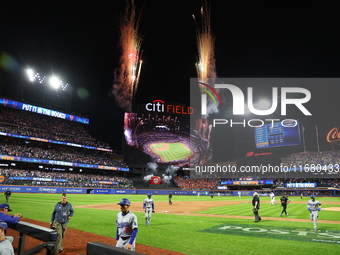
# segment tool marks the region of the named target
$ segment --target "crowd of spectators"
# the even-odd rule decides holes
[[[20,139],[9,139],[5,138],[0,139],[0,154],[4,155],[22,157],[39,159],[43,159],[70,162],[77,163],[112,166],[123,167],[128,167],[121,157],[121,160],[117,159],[116,154],[109,152],[92,150],[88,149],[74,147],[64,146],[52,146],[51,144],[39,143],[24,141]]]
[[[300,166],[304,167],[305,166],[310,166],[311,164],[318,165],[322,166],[322,167],[326,166],[339,164],[339,170],[340,168],[340,151],[323,151],[321,152],[303,152],[290,154],[290,155],[282,160],[283,165],[296,166],[296,167]]]
[[[216,187],[219,183],[221,179],[215,178],[191,178],[188,176],[177,176],[173,179],[176,186],[182,189],[189,190],[207,190],[216,189]]]
[[[271,188],[275,188],[278,186],[284,186],[285,183],[316,183],[318,187],[327,187],[340,188],[340,179],[336,178],[295,178],[297,179],[291,178],[279,178],[275,179],[261,178],[205,178],[195,178],[188,176],[177,176],[173,178],[173,179],[176,186],[182,189],[189,190],[206,190],[217,189],[217,186],[223,186],[220,182],[227,181],[239,181],[262,180],[273,180],[273,185],[271,185]],[[242,188],[246,189],[247,185]]]
[[[12,134],[41,138],[49,140],[79,144],[94,147],[106,148],[110,149],[110,147],[107,143],[97,140],[84,128],[84,124],[79,123],[56,118],[18,110],[6,107],[0,107],[0,131]]]
[[[0,169],[0,175],[5,176],[5,180],[1,183],[4,185],[17,185],[40,186],[70,187],[93,188],[124,188],[133,189],[134,187],[132,181],[124,177],[118,176],[118,172],[110,172],[110,174],[104,175],[84,173],[75,173],[56,171],[25,170],[11,169]],[[28,180],[24,178],[18,179],[13,179],[16,177],[33,177],[37,180]],[[39,178],[44,179],[50,179],[48,180],[38,180]],[[112,183],[114,182],[118,182],[118,184]]]

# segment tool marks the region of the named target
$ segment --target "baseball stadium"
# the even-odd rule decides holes
[[[340,195],[338,169],[328,170],[330,174],[321,175],[323,171],[315,168],[310,178],[302,177],[265,175],[261,178],[248,176],[237,177],[198,172],[191,168],[190,159],[195,152],[207,151],[201,144],[209,145],[204,127],[199,120],[193,130],[194,138],[183,126],[161,123],[157,120],[156,126],[141,117],[134,127],[124,126],[126,149],[123,153],[129,153],[133,146],[134,152],[127,157],[114,151],[104,142],[94,139],[86,130],[86,124],[20,110],[21,102],[2,98],[1,103],[1,191],[11,190],[12,194],[7,202],[3,197],[3,202],[9,204],[13,214],[20,213],[22,217],[17,225],[10,225],[7,234],[14,237],[13,246],[18,253],[53,254],[55,241],[51,239],[50,220],[53,207],[60,199],[62,193],[66,193],[68,200],[73,206],[75,213],[68,225],[63,254],[104,254],[100,249],[109,250],[115,249],[116,235],[115,217],[120,210],[117,204],[123,197],[131,201],[130,210],[138,218],[138,234],[136,238],[136,254],[232,254],[249,253],[250,245],[254,254],[279,254],[288,242],[290,251],[294,254],[315,254],[315,250],[323,250],[330,254],[337,254],[340,241],[339,223]],[[304,152],[280,154],[282,164],[290,165],[305,162],[318,166],[320,158],[336,164],[340,153],[336,151]],[[312,195],[321,203],[316,229],[306,206]],[[152,194],[155,209],[149,225],[145,224],[143,201],[148,194]],[[255,191],[260,195],[260,221],[255,222],[252,201]],[[154,163],[158,168],[151,170],[145,162],[125,161],[136,156],[135,151],[149,155],[140,158]],[[276,162],[267,159],[268,155],[253,155],[247,155],[248,165],[258,162]],[[283,214],[280,199],[284,195],[288,197],[287,214]],[[150,173],[159,178],[160,182],[147,181],[143,178]],[[234,165],[247,162],[242,156],[239,162],[227,162]],[[175,171],[167,172],[168,166],[177,166]],[[134,118],[124,118],[132,123],[137,114],[130,115]],[[276,196],[273,203],[269,194],[273,192]],[[165,176],[171,176],[170,181],[165,183]],[[49,129],[50,123],[59,128]],[[168,203],[171,192],[172,204]],[[134,134],[130,138],[127,133]],[[264,252],[263,245],[268,248]]]
[[[271,10],[250,8],[243,16],[245,5],[238,10],[220,8],[222,22],[211,21],[207,0],[200,10],[203,19],[194,16],[190,5],[175,3],[171,12],[165,8],[171,1],[155,1],[144,6],[157,37],[145,40],[152,46],[144,52],[149,78],[140,77],[142,62],[141,38],[137,37],[140,12],[133,1],[126,1],[126,13],[122,16],[115,36],[121,56],[115,50],[102,52],[103,48],[114,48],[108,32],[112,31],[112,6],[72,3],[56,6],[63,12],[50,11],[30,2],[2,13],[8,20],[3,42],[8,37],[18,59],[1,49],[0,56],[0,71],[7,76],[0,79],[0,190],[4,194],[0,199],[0,254],[133,255],[234,255],[245,254],[256,255],[291,254],[295,255],[340,254],[340,125],[338,113],[339,79],[216,78],[215,41],[210,24],[219,24],[227,36],[225,42],[217,44],[216,52],[229,60],[220,59],[228,77],[288,76],[297,77],[308,74],[304,69],[311,69],[314,77],[319,66],[312,68],[319,53],[321,65],[326,65],[330,37],[321,34],[330,24],[322,24],[324,16],[314,23],[299,11],[291,27],[286,27],[286,11],[281,16]],[[84,75],[84,85],[76,86],[26,68],[19,82],[14,82],[13,74],[21,72],[22,62],[35,53],[42,59],[53,62],[57,55],[67,58],[67,64],[54,63],[54,71],[77,69],[74,74],[65,75],[66,79]],[[195,36],[184,27],[185,19],[190,20],[190,27],[196,26],[198,60],[196,64],[197,78],[190,79],[190,97],[186,93],[187,88],[178,76],[183,71],[186,80],[194,66],[188,68],[183,56],[191,55],[183,35]],[[283,63],[278,69],[273,63],[278,61],[262,54],[260,50],[268,48],[270,56],[294,50],[297,43],[302,47],[293,61],[285,55],[279,60]],[[272,40],[269,47],[256,29],[258,20],[263,18]],[[303,41],[304,30],[295,20],[299,16],[303,24],[312,24],[307,32],[311,34],[310,40]],[[109,95],[99,96],[101,83],[110,85]],[[25,55],[18,47],[26,41],[33,51]],[[112,75],[104,82],[97,81],[103,72]],[[283,31],[297,34],[293,44]],[[223,43],[233,50],[228,56],[223,53]],[[277,18],[285,25],[277,28],[275,22],[267,22]],[[326,44],[312,44],[315,38],[322,38]],[[159,55],[153,67],[150,52]],[[329,52],[336,61],[334,78],[338,73],[337,56]],[[113,70],[112,54],[120,65]],[[80,38],[62,36],[66,30]],[[162,19],[172,23],[165,26],[157,23]],[[236,23],[235,28],[223,27],[222,24]],[[44,45],[32,40],[43,37]],[[140,80],[146,91],[137,89]],[[248,64],[246,56],[257,60]],[[56,50],[67,44],[67,50]],[[114,0],[114,7],[123,5]],[[20,35],[18,40],[11,39],[16,34]],[[337,53],[339,43],[333,43]],[[289,66],[299,72],[289,72]],[[282,40],[287,44],[278,48]],[[32,63],[38,66],[38,57]],[[44,62],[47,71],[50,63]],[[32,25],[37,32],[27,28]],[[323,78],[330,73],[320,73]],[[268,64],[262,66],[259,59]],[[111,25],[100,30],[106,23]],[[167,60],[174,55],[176,60]]]

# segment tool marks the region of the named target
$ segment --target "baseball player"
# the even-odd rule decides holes
[[[147,195],[147,198],[145,198],[143,204],[143,208],[145,212],[145,218],[147,227],[148,226],[150,226],[150,223],[152,215],[155,211],[154,210],[154,200],[151,198],[153,194],[149,193]]]
[[[272,191],[271,190],[270,197],[271,199],[270,204],[272,205],[276,204],[275,199],[275,193]]]
[[[13,247],[10,241],[6,239],[5,233],[7,230],[8,226],[6,222],[2,221],[0,221],[0,254],[4,254],[13,255],[15,254],[14,251]]]
[[[135,246],[136,236],[138,232],[138,225],[137,218],[135,214],[129,211],[130,203],[129,199],[124,198],[117,204],[120,205],[121,213],[120,211],[117,215],[116,222],[117,227],[116,236],[117,243],[116,241],[116,247],[117,247],[133,251],[135,251]]]
[[[313,230],[317,231],[317,225],[318,211],[322,210],[321,209],[322,204],[317,200],[315,200],[315,196],[313,195],[311,195],[310,198],[311,198],[307,203],[307,208],[310,212],[310,220],[314,222],[314,228]]]

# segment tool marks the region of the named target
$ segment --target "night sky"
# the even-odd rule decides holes
[[[91,121],[90,130],[92,134],[101,140],[107,141],[115,149],[121,149],[123,110],[116,106],[114,98],[109,96],[115,68],[119,66],[118,30],[120,13],[124,12],[126,5],[125,0],[116,0],[101,4],[87,1],[31,1],[18,4],[10,2],[2,3],[0,32],[1,37],[0,50],[3,54],[10,55],[14,63],[10,68],[2,66],[0,80],[0,96],[15,98],[18,84],[24,83],[23,68],[31,67],[43,74],[55,73],[60,75],[78,91],[86,92],[73,94],[72,111],[88,116]],[[227,1],[210,1],[211,9],[211,25],[215,39],[216,69],[218,77],[339,77],[339,44],[339,23],[335,4],[306,1],[293,2],[289,1],[256,1],[228,2]],[[187,104],[189,100],[189,88],[190,78],[196,77],[195,63],[197,59],[196,38],[196,26],[192,18],[193,13],[199,21],[201,0],[171,1],[142,1],[136,0],[137,12],[141,13],[139,25],[143,40],[141,48],[143,52],[143,66],[136,101],[140,103],[149,102],[156,99]],[[338,98],[340,87],[336,87],[331,91],[320,88],[319,94],[324,96],[315,103],[323,106],[324,101],[333,102]],[[337,103],[328,105],[333,113],[338,111]]]

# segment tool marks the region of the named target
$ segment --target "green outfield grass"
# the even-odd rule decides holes
[[[150,150],[151,148],[152,152],[156,154],[162,158],[163,162],[169,162],[188,158],[191,154],[191,150],[185,145],[181,143],[177,142],[178,143],[154,143],[150,145]]]
[[[139,230],[137,238],[137,243],[194,255],[227,254],[257,254],[261,255],[286,254],[302,255],[323,254],[339,254],[340,246],[340,224],[318,223],[319,232],[311,231],[313,227],[313,222],[286,221],[276,220],[271,217],[280,218],[280,205],[269,205],[269,198],[261,197],[261,207],[260,214],[263,219],[260,223],[254,223],[253,218],[249,219],[235,218],[175,215],[162,213],[157,213],[157,202],[168,200],[167,196],[154,195],[156,213],[153,217],[150,228],[144,224],[144,214],[140,212],[135,212],[139,221]],[[116,204],[123,197],[130,199],[132,203],[137,202],[141,203],[146,195],[93,195],[87,194],[81,195],[69,194],[68,199],[75,208],[75,214],[69,224],[71,228],[106,236],[115,237],[115,218],[119,208]],[[21,213],[24,217],[48,223],[54,206],[60,199],[60,194],[25,194],[13,193],[10,199],[10,205],[14,213]],[[216,206],[206,211],[194,212],[198,214],[252,216],[250,201],[252,197],[216,197],[212,199],[207,196],[173,196],[173,203],[180,201],[216,201]],[[288,207],[289,219],[309,219],[309,213],[306,208],[308,198],[290,197],[293,202]],[[322,210],[319,215],[320,220],[340,221],[340,213]],[[106,204],[111,202],[116,210],[107,210],[80,208],[76,206],[96,204]],[[340,202],[340,198],[318,197],[319,202]],[[225,206],[219,206],[220,201],[241,201],[241,204]],[[340,205],[323,204],[323,208],[332,207],[340,207]],[[293,203],[302,200],[303,204]],[[188,205],[187,212],[191,212]]]

